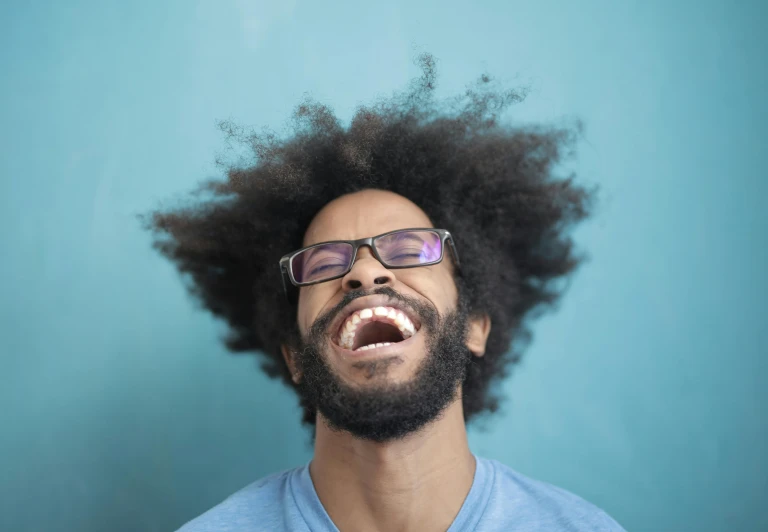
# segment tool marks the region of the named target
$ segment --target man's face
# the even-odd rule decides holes
[[[349,431],[360,437],[381,441],[396,438],[419,428],[436,417],[456,397],[470,353],[466,343],[467,319],[465,308],[457,309],[458,297],[451,254],[446,250],[443,261],[431,266],[389,270],[379,263],[368,247],[361,247],[350,272],[342,278],[300,288],[297,319],[303,342],[292,359],[300,393],[319,410],[333,427]],[[306,231],[303,246],[334,240],[354,240],[400,229],[432,227],[431,221],[420,208],[402,196],[382,190],[366,190],[338,198],[321,209]],[[340,332],[354,310],[362,317],[364,309],[395,308],[414,324],[412,337],[398,332],[392,321],[370,322],[364,318],[358,325],[352,345],[341,340]],[[359,345],[392,340],[388,347],[355,351]]]
[[[376,260],[369,247],[361,247],[351,271],[343,278],[300,288],[297,319],[302,336],[306,335],[312,325],[321,314],[333,308],[350,292],[366,292],[386,286],[403,296],[416,299],[433,308],[440,316],[457,307],[457,291],[453,276],[453,267],[450,253],[446,251],[444,261],[432,266],[389,270]],[[382,190],[367,190],[338,198],[319,212],[306,231],[303,246],[331,240],[351,240],[378,235],[393,230],[408,228],[432,227],[432,223],[420,208],[402,196]],[[393,350],[402,363],[391,364],[387,372],[378,376],[391,382],[404,382],[411,379],[426,354],[426,338],[419,329],[401,348]],[[352,355],[336,343],[333,337],[324,355],[328,364],[343,381],[350,384],[369,385],[371,380],[358,363],[363,359],[380,358],[373,353]],[[354,301],[355,306],[371,307],[387,306],[387,297],[371,296]],[[343,309],[338,317],[345,318],[348,309]],[[417,326],[418,316],[410,316]],[[340,325],[335,319],[331,326]],[[336,330],[327,332],[334,337]],[[404,309],[408,315],[412,310]]]

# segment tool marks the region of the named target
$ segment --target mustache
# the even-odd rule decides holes
[[[318,317],[310,328],[309,337],[316,340],[321,339],[326,333],[329,326],[344,309],[356,299],[372,295],[384,295],[410,309],[420,317],[422,328],[426,326],[428,330],[434,331],[439,323],[439,314],[434,307],[416,298],[401,294],[390,287],[386,286],[368,290],[357,290],[349,292],[343,296],[339,303]]]

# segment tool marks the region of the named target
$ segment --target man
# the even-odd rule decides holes
[[[233,351],[257,351],[264,357],[267,374],[281,376],[299,395],[306,423],[314,427],[315,451],[309,464],[256,481],[184,526],[181,531],[359,531],[622,530],[606,513],[564,490],[528,478],[495,461],[473,455],[468,446],[465,423],[479,414],[496,410],[498,400],[488,390],[519,357],[520,345],[528,333],[523,319],[560,295],[551,284],[577,267],[566,227],[586,216],[590,194],[569,180],[556,180],[550,173],[571,136],[568,130],[501,127],[496,118],[501,109],[517,99],[517,94],[494,92],[486,75],[466,96],[465,105],[450,109],[433,99],[434,73],[431,57],[422,57],[423,77],[408,92],[357,112],[348,130],[341,127],[327,108],[310,102],[298,108],[295,134],[281,141],[272,135],[246,135],[226,124],[230,132],[253,145],[257,158],[251,167],[230,169],[228,182],[205,185],[219,197],[201,206],[154,214],[147,226],[173,238],[158,240],[155,245],[193,279],[192,291],[208,309],[227,320],[231,333],[226,345]]]

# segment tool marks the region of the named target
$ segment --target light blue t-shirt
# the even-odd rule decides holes
[[[625,530],[603,511],[575,495],[557,487],[525,477],[497,461],[476,457],[476,470],[471,488],[458,514],[448,532],[568,531],[611,532]],[[232,495],[221,503],[182,527],[178,532],[281,532],[339,532],[316,495],[308,465],[278,473],[255,482]]]

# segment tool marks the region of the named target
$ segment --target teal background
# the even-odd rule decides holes
[[[574,235],[592,259],[577,273],[559,311],[538,320],[527,358],[504,387],[509,399],[502,413],[470,433],[473,451],[575,492],[606,510],[630,531],[768,530],[768,460],[766,284],[767,43],[768,5],[764,2],[687,1],[323,2],[291,1],[71,2],[4,2],[0,8],[0,254],[0,529],[11,531],[171,531],[257,477],[307,461],[312,454],[292,394],[260,374],[253,356],[228,356],[218,340],[224,328],[190,301],[174,268],[153,252],[135,217],[221,173],[213,161],[226,147],[215,121],[230,118],[242,124],[280,128],[305,92],[332,106],[346,121],[357,105],[404,87],[418,72],[411,59],[422,50],[439,58],[439,95],[452,96],[486,70],[508,86],[530,85],[531,96],[508,117],[529,123],[583,117],[587,130],[571,166],[587,182],[602,186],[600,211]]]

